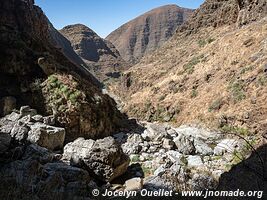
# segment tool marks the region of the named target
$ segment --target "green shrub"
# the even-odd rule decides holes
[[[241,81],[237,81],[230,83],[230,84],[228,88],[235,103],[241,101],[246,98],[244,87],[244,83]]]
[[[194,71],[194,66],[201,62],[201,59],[205,58],[204,57],[204,55],[199,55],[201,56],[194,57],[186,64],[184,65],[184,69],[188,74],[192,74]]]
[[[203,47],[208,43],[204,40],[202,39],[198,41],[198,43],[199,47]]]
[[[248,129],[241,127],[226,125],[222,127],[221,130],[224,133],[231,133],[243,136],[247,136],[250,135],[250,131]]]
[[[208,109],[210,113],[211,112],[215,110],[218,110],[223,106],[224,102],[223,103],[223,98],[218,98],[218,99],[211,103],[211,104]]]
[[[265,86],[267,82],[267,78],[264,76],[260,76],[257,81],[258,85],[261,86]]]
[[[195,89],[193,89],[191,93],[191,98],[193,98],[197,97],[198,93],[199,92]]]

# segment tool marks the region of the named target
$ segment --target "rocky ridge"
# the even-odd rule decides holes
[[[92,30],[84,25],[80,24],[76,24],[74,25],[70,25],[65,27],[60,31],[71,43],[73,49],[83,60],[91,71],[102,81],[110,77],[118,78],[120,71],[127,68],[127,63],[121,58],[120,54],[113,44],[108,41],[101,38]]]
[[[171,37],[179,26],[188,19],[193,10],[190,9],[182,8],[175,5],[167,5],[152,10],[138,17],[123,25],[116,30],[109,34],[106,39],[113,43],[120,53],[124,60],[131,63],[136,63],[146,54],[153,51],[159,47]]]

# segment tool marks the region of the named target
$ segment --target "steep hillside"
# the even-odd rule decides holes
[[[153,51],[160,46],[170,38],[175,32],[178,26],[187,20],[188,16],[192,13],[192,10],[179,7],[175,5],[167,5],[152,10],[134,19],[120,27],[116,30],[111,33],[106,39],[112,42],[119,51],[124,59],[129,62],[134,63],[138,62],[143,55],[149,52]]]
[[[121,84],[116,88],[111,88],[115,93],[122,97],[125,112],[142,120],[171,122],[176,124],[193,123],[207,124],[213,127],[240,127],[254,131],[263,132],[267,124],[266,119],[267,107],[265,102],[266,94],[267,75],[266,38],[267,33],[266,18],[262,18],[267,14],[266,1],[242,1],[242,4],[231,0],[225,1],[207,0],[193,15],[191,19],[161,48],[154,53],[146,57],[139,63],[125,73]]]
[[[47,19],[40,8],[34,5],[34,0],[4,0],[0,2],[0,64],[0,115],[8,114],[15,106],[28,105],[34,108],[37,108],[40,113],[45,113],[52,114],[58,124],[66,127],[67,131],[66,141],[69,141],[81,136],[88,138],[94,138],[103,137],[110,134],[118,128],[119,122],[123,117],[117,110],[114,101],[106,95],[102,94],[99,86],[101,85],[87,70],[81,66],[77,66],[68,60],[61,51],[52,44],[52,38]]]
[[[127,67],[126,63],[121,57],[119,53],[114,46],[110,42],[103,39],[98,36],[94,31],[87,27],[81,24],[74,25],[70,25],[63,28],[60,32],[70,41],[72,46],[74,50],[83,60],[88,66],[92,72],[94,72],[97,77],[101,80],[103,80],[110,76],[115,76],[123,69]]]
[[[51,39],[52,44],[64,53],[64,55],[74,63],[77,65],[81,65],[86,66],[86,65],[83,60],[79,57],[73,49],[71,44],[69,40],[64,37],[59,31],[54,28],[52,24],[48,21],[50,35],[51,35],[50,39]]]

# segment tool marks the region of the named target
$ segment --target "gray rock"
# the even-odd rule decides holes
[[[2,125],[1,127],[0,125],[0,132],[8,134],[10,134],[12,130],[16,123],[14,122],[10,122],[12,121],[5,120]]]
[[[12,121],[13,122],[18,121],[21,117],[21,115],[20,114],[16,112],[12,112],[12,113],[6,116],[5,118],[8,120]]]
[[[194,174],[192,179],[190,181],[191,190],[196,191],[212,190],[216,189],[218,183],[217,182],[212,176],[204,174],[200,174],[196,173],[197,174]]]
[[[43,120],[44,120],[42,115],[36,115],[32,117],[32,120],[35,122],[43,122]]]
[[[18,120],[19,122],[29,125],[35,124],[32,122],[31,123],[32,119],[30,115],[25,115],[27,116],[24,116]]]
[[[175,187],[172,182],[165,179],[159,176],[149,176],[144,179],[144,188],[150,191],[158,191],[160,189],[171,190],[175,190]]]
[[[23,117],[29,115],[32,117],[32,116],[37,115],[37,111],[35,109],[31,109],[30,106],[22,106],[20,109],[20,113],[21,117]]]
[[[182,134],[188,137],[196,138],[200,138],[204,140],[210,139],[215,140],[221,137],[218,133],[210,131],[206,129],[194,127],[188,126],[187,125],[184,125],[174,129],[178,134],[178,135]]]
[[[88,190],[88,184],[91,179],[87,171],[58,162],[59,163],[53,163],[41,164],[38,160],[34,159],[27,159],[25,160],[19,160],[3,165],[0,169],[0,178],[3,182],[9,184],[5,187],[13,188],[12,192],[18,192],[22,190],[30,193],[35,197],[32,199],[85,199],[84,196]]]
[[[9,134],[0,132],[0,154],[4,153],[8,149],[11,142],[11,136]]]
[[[138,191],[142,189],[143,187],[143,179],[141,178],[134,178],[127,180],[125,183],[125,190],[128,191]]]
[[[175,143],[174,144],[173,140],[165,138],[163,140],[162,147],[168,150],[170,150],[174,149]]]
[[[56,119],[54,115],[50,115],[50,116],[43,117],[43,123],[48,125],[53,126],[55,125]]]
[[[166,172],[166,170],[164,166],[165,165],[159,165],[161,166],[157,168],[154,172],[154,176],[160,176]]]
[[[11,132],[11,134],[10,134],[12,138],[13,138],[17,141],[22,142],[26,141],[26,140],[28,136],[29,129],[28,127],[24,125],[20,125],[20,123],[16,123],[12,129]]]
[[[122,146],[123,152],[129,155],[131,154],[135,154],[139,153],[142,149],[142,146],[140,145],[143,141],[143,137],[142,139],[141,135],[137,134],[133,134],[129,135],[126,143],[122,144]]]
[[[194,153],[195,152],[195,148],[193,143],[189,137],[182,134],[181,133],[178,137],[174,138],[174,142],[176,146],[178,151],[183,154],[189,155]]]
[[[198,154],[205,155],[212,155],[213,153],[213,149],[206,144],[203,140],[199,139],[195,139],[194,142],[194,146],[196,150],[197,155]]]
[[[127,140],[127,134],[120,132],[122,133],[118,133],[114,135],[113,136],[116,141],[121,144],[126,142]]]
[[[235,149],[238,148],[238,141],[235,139],[225,139],[223,140],[218,144],[217,145],[214,149],[214,154],[217,155],[222,155],[227,152],[234,152]]]
[[[0,115],[4,116],[10,114],[16,107],[16,99],[14,97],[8,96],[6,97],[2,97],[4,98],[0,99]]]
[[[130,160],[128,156],[124,154],[122,150],[119,146],[117,142],[112,137],[108,137],[103,139],[94,141],[92,140],[86,140],[82,138],[79,138],[73,142],[66,145],[64,148],[63,160],[71,161],[71,165],[80,166],[87,170],[92,174],[98,179],[100,180],[109,182],[125,173],[129,164]]]
[[[166,153],[167,157],[174,163],[176,162],[180,163],[181,161],[181,159],[183,155],[180,153],[176,151],[172,150],[171,150],[167,152]]]
[[[188,167],[197,167],[195,168],[203,166],[203,162],[200,156],[194,155],[195,156],[191,155],[189,157],[188,155],[187,161]]]
[[[147,140],[158,141],[162,141],[163,138],[167,138],[170,137],[167,132],[167,128],[164,125],[160,124],[152,123],[148,123],[146,126],[147,129],[146,129],[142,135],[143,138]]]
[[[49,126],[41,123],[37,123],[29,127],[31,130],[29,131],[27,140],[31,142],[32,143],[38,144],[40,146],[53,150],[57,148],[62,148],[64,143],[65,135],[65,130],[66,129],[57,127]]]

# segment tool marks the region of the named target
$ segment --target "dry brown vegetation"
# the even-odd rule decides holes
[[[266,103],[267,65],[267,42],[266,38],[267,32],[267,19],[265,19],[237,29],[236,25],[227,25],[219,27],[215,29],[210,27],[201,29],[195,34],[186,35],[182,33],[178,33],[161,48],[154,53],[144,58],[141,62],[124,73],[130,75],[130,87],[124,87],[120,84],[115,85],[110,88],[113,92],[119,95],[123,100],[125,105],[124,110],[131,116],[146,120],[165,121],[170,121],[175,124],[193,123],[209,125],[211,127],[216,127],[228,124],[247,128],[254,131],[262,131],[267,123],[266,119],[267,107]],[[156,112],[161,112],[158,118],[151,118]],[[167,116],[169,113],[171,117]]]

